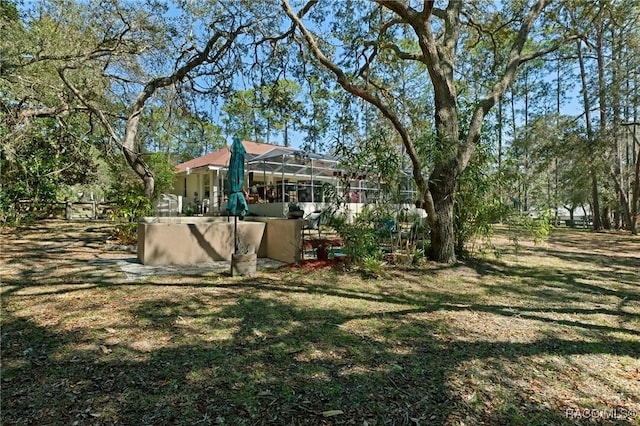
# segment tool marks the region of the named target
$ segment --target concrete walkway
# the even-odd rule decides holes
[[[87,262],[91,265],[115,265],[121,269],[126,275],[127,279],[131,281],[153,276],[188,275],[199,275],[213,271],[230,271],[230,261],[215,261],[194,265],[179,266],[175,265],[159,266],[144,265],[139,263],[136,257],[125,257],[127,258],[109,259],[92,259]],[[257,270],[263,269],[276,268],[283,266],[285,263],[267,258],[257,258]]]

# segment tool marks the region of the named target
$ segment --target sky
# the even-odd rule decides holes
[[[575,82],[571,87],[567,87],[567,96],[565,96],[561,105],[561,113],[568,115],[575,116],[579,115],[582,110],[579,93],[579,80],[576,78],[568,80]],[[198,107],[209,113],[214,123],[223,128],[221,107],[223,105],[219,102],[211,102],[201,101]],[[295,130],[290,130],[289,136],[292,146],[299,148],[303,142],[305,134]],[[234,79],[234,84],[235,88],[240,90],[250,88],[248,83],[241,74]],[[270,135],[270,143],[282,144],[284,139],[282,131]],[[171,6],[167,14],[167,19],[176,19],[179,13],[175,6]],[[40,0],[24,0],[24,6],[29,7],[38,4]],[[548,77],[549,82],[555,85],[555,74],[551,73]],[[232,135],[226,135],[229,144],[232,139]],[[555,103],[549,106],[554,112],[555,108]],[[565,77],[565,87],[567,80]],[[522,108],[521,103],[518,107]]]

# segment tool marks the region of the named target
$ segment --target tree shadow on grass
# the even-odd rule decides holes
[[[126,339],[106,349],[90,331],[58,332],[42,327],[25,318],[5,317],[2,331],[3,379],[2,384],[4,424],[129,424],[351,424],[416,424],[449,424],[461,421],[474,423],[513,424],[524,418],[527,424],[576,424],[560,409],[535,403],[505,364],[538,355],[574,356],[604,354],[639,358],[640,347],[636,342],[620,340],[578,341],[547,337],[533,342],[459,341],[441,338],[448,325],[441,319],[409,318],[403,313],[361,313],[356,310],[302,306],[248,293],[212,312],[212,295],[191,296],[186,303],[158,299],[141,303],[132,309],[137,322],[123,327],[164,331],[173,336],[170,342],[145,349]],[[511,394],[499,405],[473,410],[450,381],[458,369],[469,361],[482,361],[491,368],[490,377],[508,377]],[[184,318],[202,322],[198,327],[184,326]],[[631,420],[616,419],[608,424],[631,425]],[[338,410],[342,413],[327,417],[329,410]]]
[[[4,239],[0,253],[0,264],[2,268],[2,296],[6,297],[19,291],[45,285],[51,286],[54,290],[57,285],[70,285],[79,284],[78,288],[92,287],[86,283],[114,282],[124,276],[121,272],[98,269],[86,263],[91,260],[105,256],[105,243],[114,224],[107,222],[82,222],[42,221],[28,228],[19,228],[11,230],[3,230],[3,234],[0,238]]]
[[[475,295],[387,288],[343,288],[331,280],[303,282],[293,274],[209,283],[204,275],[199,284],[170,283],[157,278],[145,283],[128,283],[117,277],[106,277],[98,268],[82,270],[78,283],[109,290],[118,287],[184,287],[186,293],[176,300],[159,292],[155,298],[131,304],[131,323],[116,324],[117,330],[97,329],[87,326],[64,331],[56,325],[45,327],[13,311],[2,315],[2,400],[3,424],[67,425],[72,424],[283,424],[453,424],[592,424],[591,420],[566,417],[566,409],[583,408],[552,406],[536,399],[527,385],[527,359],[548,355],[566,360],[578,355],[640,358],[637,329],[588,322],[577,317],[552,319],[549,314],[613,315],[623,321],[638,321],[637,311],[630,311],[624,302],[637,303],[636,291],[596,284],[611,277],[595,271],[587,282],[579,270],[565,271],[540,267],[512,266],[497,261],[485,263],[474,268],[480,278],[517,277],[517,283],[489,284],[479,280],[478,287],[514,298],[514,304],[481,303]],[[474,340],[472,336],[456,336],[457,330],[446,319],[449,313],[478,313],[493,317],[533,321],[539,324],[558,324],[572,329],[576,338],[566,339],[547,334],[534,341]],[[73,267],[72,260],[58,257],[59,263],[37,273],[26,273],[11,284],[24,289],[32,284],[47,287],[49,282],[36,282],[57,266]],[[487,380],[499,382],[505,394],[460,383],[473,378],[468,365],[476,363]],[[595,304],[600,295],[619,299],[618,310]],[[604,424],[631,425],[633,420],[622,418],[601,419]],[[64,295],[85,287],[57,288],[54,282],[54,294]],[[572,374],[594,377],[594,373],[576,365]],[[479,398],[462,393],[470,388],[486,394]],[[548,367],[563,380],[561,367]],[[408,275],[418,285],[423,278],[418,274]],[[107,345],[107,337],[118,336],[117,343]],[[638,407],[637,395],[627,397]],[[512,366],[522,364],[525,370],[514,370]],[[456,272],[457,266],[440,269]],[[201,290],[218,289],[215,295]],[[576,262],[589,262],[582,255]],[[615,382],[606,385],[615,391]]]
[[[506,293],[507,292],[540,298],[545,298],[553,302],[556,298],[560,301],[575,300],[573,301],[584,300],[584,297],[603,295],[638,301],[640,301],[640,275],[630,270],[615,272],[603,269],[595,271],[586,269],[582,270],[578,268],[564,269],[555,267],[516,265],[510,265],[503,261],[486,259],[481,262],[467,262],[467,265],[477,271],[479,275],[486,278],[495,277],[518,277],[518,285],[495,286],[493,291]],[[578,258],[568,255],[567,260],[574,263],[578,262]],[[549,292],[549,288],[555,288],[562,291],[557,293]]]
[[[227,284],[216,284],[215,288],[240,288],[250,291],[265,291],[331,297],[376,303],[401,305],[409,308],[395,310],[383,313],[391,317],[397,317],[411,314],[441,311],[456,312],[482,312],[507,317],[515,317],[542,322],[566,325],[596,332],[615,333],[619,332],[640,336],[640,330],[583,322],[574,317],[570,320],[552,318],[547,316],[555,314],[609,315],[620,318],[620,322],[640,320],[640,313],[624,311],[619,306],[617,310],[601,307],[586,308],[567,306],[566,302],[563,306],[545,304],[520,306],[516,304],[502,305],[478,302],[475,297],[468,297],[464,295],[440,294],[428,294],[414,295],[401,292],[389,294],[370,293],[314,284],[308,285],[302,285],[281,280],[277,281],[265,278],[258,278],[246,282]],[[515,296],[521,294],[531,298],[531,291],[524,291],[517,287],[506,286],[504,292],[511,293]],[[561,293],[555,296],[559,300],[569,300]],[[544,301],[548,294],[537,295]],[[565,288],[564,291],[573,291]]]

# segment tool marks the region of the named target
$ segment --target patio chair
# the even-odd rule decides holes
[[[374,230],[380,242],[386,245],[387,243],[393,249],[394,241],[399,235],[399,230],[398,223],[395,219],[391,218],[383,218],[376,221]]]
[[[376,230],[380,235],[385,236],[392,236],[398,232],[398,225],[396,220],[392,218],[386,218],[378,220],[376,224]]]
[[[314,211],[308,215],[304,218],[306,222],[303,227],[303,231],[309,231],[309,236],[311,236],[311,230],[318,230],[318,235],[320,238],[320,224],[322,215],[322,211]]]

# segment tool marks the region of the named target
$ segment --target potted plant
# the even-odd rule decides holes
[[[328,243],[327,241],[323,239],[319,239],[317,244],[316,251],[316,256],[317,260],[328,260]]]

